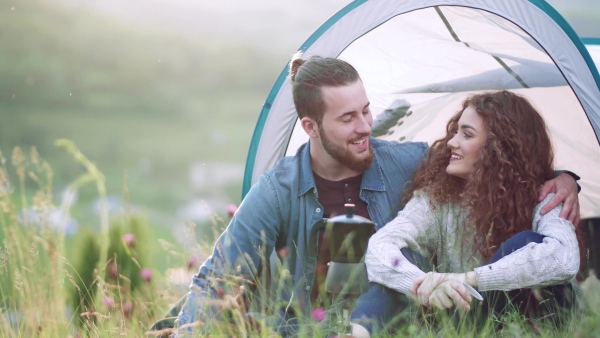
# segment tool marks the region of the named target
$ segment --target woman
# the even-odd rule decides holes
[[[538,205],[537,198],[540,185],[553,176],[553,150],[544,120],[526,99],[508,91],[500,91],[471,96],[463,104],[462,110],[448,122],[446,136],[433,143],[423,166],[416,172],[413,182],[404,199],[406,205],[396,218],[376,233],[370,240],[366,260],[369,279],[402,293],[423,306],[445,309],[457,308],[470,309],[472,297],[463,282],[481,291],[509,291],[507,299],[504,292],[484,292],[484,312],[491,311],[497,314],[505,311],[507,303],[534,316],[542,316],[540,308],[526,302],[528,298],[520,289],[545,287],[554,300],[536,302],[567,307],[573,306],[573,290],[570,285],[578,271],[580,258],[574,227],[569,221],[559,218],[560,206],[543,216],[538,212],[550,199],[551,195]],[[435,260],[435,272],[426,272],[417,267],[419,259],[411,257],[415,253],[429,260]]]

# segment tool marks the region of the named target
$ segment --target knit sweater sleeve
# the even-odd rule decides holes
[[[375,233],[370,239],[365,259],[369,280],[389,287],[405,294],[409,294],[414,279],[424,274],[419,268],[409,262],[402,254],[400,250],[407,247],[425,256],[429,255],[427,245],[436,234],[435,216],[431,211],[428,199],[422,194],[418,194],[410,200],[402,211],[390,222]]]
[[[574,226],[568,221],[559,217],[562,205],[557,206],[545,215],[540,215],[540,210],[551,198],[554,194],[549,194],[544,201],[537,205],[534,212],[532,230],[546,236],[542,243],[530,243],[494,263],[479,267],[474,269],[478,277],[478,287],[480,291],[493,290],[502,290],[506,291],[521,288],[554,285],[568,282],[574,278],[578,271],[580,262],[578,244],[575,233]]]

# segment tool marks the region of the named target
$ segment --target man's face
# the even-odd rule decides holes
[[[321,91],[326,108],[322,121],[318,128],[321,144],[327,155],[340,164],[356,172],[362,172],[369,168],[373,155],[369,139],[373,118],[369,107],[370,103],[367,97],[363,83],[359,80],[353,84],[339,87],[322,87]]]

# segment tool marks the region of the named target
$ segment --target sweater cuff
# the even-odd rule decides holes
[[[485,266],[478,267],[474,269],[477,276],[478,283],[477,284],[477,288],[479,291],[500,290],[504,290],[507,284],[500,269],[496,266],[490,265],[483,265]]]

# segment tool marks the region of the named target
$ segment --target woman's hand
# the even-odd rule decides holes
[[[429,298],[429,303],[430,305],[440,309],[449,309],[455,306],[460,309],[465,310],[469,310],[472,297],[463,284],[464,283],[454,280],[446,280],[438,285],[431,294]]]
[[[461,284],[465,281],[465,274],[447,273],[441,273],[429,272],[422,276],[415,279],[412,284],[411,291],[412,295],[415,297],[417,302],[429,308],[430,301],[430,297],[435,289],[444,282],[449,281],[455,281]],[[463,286],[464,291],[466,291]]]

